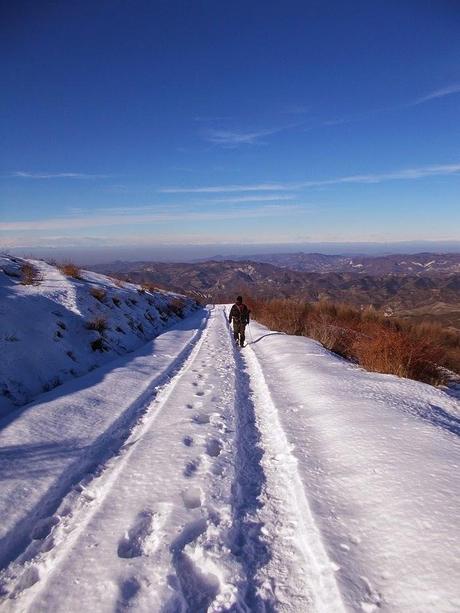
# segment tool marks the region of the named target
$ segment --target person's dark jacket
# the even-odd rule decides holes
[[[250,312],[247,306],[243,303],[239,304],[235,303],[231,308],[229,316],[229,322],[235,321],[241,324],[249,324],[249,316]]]

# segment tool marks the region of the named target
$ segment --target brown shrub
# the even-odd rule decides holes
[[[65,262],[58,265],[59,270],[65,275],[77,279],[81,279],[81,271],[79,267],[69,260]]]
[[[104,301],[106,297],[106,291],[101,288],[96,287],[92,287],[90,290],[90,294],[97,300],[100,302],[104,302]]]
[[[169,304],[169,308],[171,312],[175,314],[177,317],[182,318],[184,315],[185,301],[180,298],[173,298]]]
[[[437,365],[443,360],[443,350],[425,341],[414,338],[402,331],[385,329],[378,325],[373,327],[371,335],[358,337],[353,344],[351,349],[359,364],[367,370],[392,374],[436,384],[440,382],[442,378]]]
[[[145,292],[153,293],[153,292],[157,291],[157,288],[153,283],[149,282],[143,282],[141,286],[142,290]]]
[[[25,262],[21,265],[20,272],[20,281],[22,285],[38,285],[43,279],[43,278],[38,269],[29,262]]]
[[[460,336],[447,331],[438,326],[428,325],[411,326],[397,320],[390,320],[374,309],[369,307],[361,311],[347,305],[322,301],[310,304],[303,302],[286,299],[267,301],[248,301],[253,317],[270,328],[291,334],[306,335],[319,341],[327,348],[358,363],[367,370],[397,375],[435,384],[441,383],[444,377],[441,366],[460,372]]]
[[[99,316],[94,318],[86,323],[86,328],[89,330],[93,330],[98,332],[102,334],[108,329],[108,326],[106,318],[102,316]]]
[[[91,342],[90,345],[93,351],[98,351],[102,352],[106,350],[106,348],[102,337],[99,337],[99,338]]]

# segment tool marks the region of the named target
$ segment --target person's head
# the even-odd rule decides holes
[[[239,296],[237,296],[236,303],[238,304],[242,304],[243,300],[241,295]]]

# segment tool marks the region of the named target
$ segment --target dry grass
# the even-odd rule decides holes
[[[141,289],[145,292],[147,292],[152,293],[157,291],[157,286],[150,282],[143,282],[141,286]]]
[[[22,285],[39,285],[43,278],[38,269],[29,262],[25,262],[21,265],[20,272],[20,281]]]
[[[60,271],[65,275],[77,279],[81,279],[81,270],[77,265],[70,261],[65,261],[67,262],[62,263],[57,266]]]
[[[106,349],[103,338],[101,337],[91,342],[90,345],[93,351],[98,351],[102,352],[106,350]]]
[[[330,350],[352,360],[371,371],[393,374],[433,384],[442,383],[445,378],[441,366],[460,374],[460,335],[454,333],[432,324],[411,325],[404,322],[386,318],[380,313],[370,308],[361,311],[350,306],[328,302],[309,303],[287,299],[267,301],[248,301],[254,318],[272,329],[283,331],[289,334],[308,336],[317,340]]]
[[[108,324],[106,318],[102,316],[98,316],[87,322],[86,327],[89,331],[90,330],[96,331],[102,334],[108,329]]]
[[[106,297],[106,291],[101,288],[96,287],[92,287],[90,290],[90,294],[97,300],[102,303],[103,303]]]
[[[184,316],[185,301],[179,298],[175,298],[170,301],[169,306],[170,311],[178,317],[181,318]]]

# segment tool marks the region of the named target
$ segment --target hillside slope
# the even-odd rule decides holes
[[[193,300],[168,292],[144,292],[139,286],[118,282],[102,275],[82,270],[78,279],[66,276],[57,268],[40,261],[31,261],[3,256],[0,260],[0,353],[2,357],[0,365],[0,416],[14,408],[26,404],[38,395],[51,389],[70,379],[80,376],[144,344],[196,306]],[[37,276],[32,284],[24,285],[21,281],[21,269],[26,264],[32,266]]]
[[[403,272],[403,266],[399,273],[373,274],[348,267],[347,271],[309,272],[289,269],[291,259],[286,259],[286,267],[280,268],[281,261],[275,260],[276,264],[245,260],[237,261],[206,261],[193,263],[117,262],[97,266],[93,269],[139,283],[145,281],[175,290],[185,292],[209,302],[227,302],[240,293],[256,298],[294,297],[314,302],[323,299],[350,304],[358,308],[369,305],[383,310],[389,315],[413,317],[417,320],[433,320],[460,330],[460,274],[454,266],[446,273],[433,272],[427,267],[421,267]],[[383,270],[377,264],[370,271]],[[424,272],[419,275],[418,268]]]
[[[370,374],[331,353],[309,338],[287,336],[252,323],[248,332],[249,346],[241,350],[233,345],[224,305],[194,314],[120,362],[55,389],[27,407],[0,430],[0,516],[0,600],[3,611],[74,613],[79,611],[200,612],[232,611],[410,613],[457,613],[460,607],[460,551],[457,533],[460,404],[447,393],[427,385],[387,375]]]

